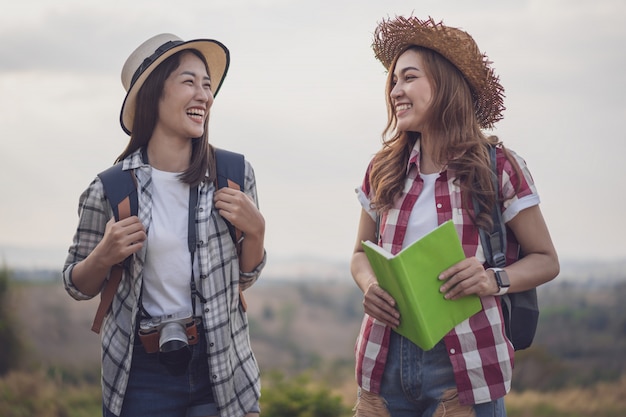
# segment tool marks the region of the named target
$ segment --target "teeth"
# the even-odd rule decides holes
[[[201,109],[189,109],[187,112],[188,115],[195,116],[199,116],[203,117],[205,113],[205,111]]]
[[[401,104],[396,106],[396,110],[398,110],[398,111],[410,109],[413,106],[409,104]]]

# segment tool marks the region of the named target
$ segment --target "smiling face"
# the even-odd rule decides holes
[[[159,132],[165,136],[186,139],[201,137],[204,133],[206,117],[208,118],[210,108],[213,103],[213,95],[211,91],[211,82],[205,66],[202,60],[191,52],[184,52],[180,58],[180,65],[168,77],[165,81],[162,94],[159,101],[158,120],[155,127],[155,132]]]
[[[397,119],[397,129],[401,131],[408,131],[421,132],[425,115],[430,105],[433,96],[431,83],[426,75],[422,58],[419,52],[409,49],[400,55],[397,60],[391,80],[390,91],[390,101],[395,115]]]

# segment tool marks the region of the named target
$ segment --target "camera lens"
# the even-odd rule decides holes
[[[176,322],[172,322],[164,325],[161,330],[159,343],[160,347],[159,360],[172,375],[183,375],[187,369],[191,355],[191,351],[188,345],[186,332],[184,326],[180,323]]]

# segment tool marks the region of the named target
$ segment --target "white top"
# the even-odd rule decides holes
[[[418,197],[413,207],[409,217],[406,234],[405,234],[402,247],[405,248],[425,235],[435,229],[438,225],[438,220],[435,197],[435,182],[441,173],[435,173],[431,174],[420,174],[423,181],[423,188]]]
[[[176,313],[187,312],[191,313],[191,292],[190,288],[191,272],[191,260],[188,245],[189,185],[178,180],[179,173],[166,172],[152,168],[153,194],[152,218],[147,240],[146,261],[144,267],[142,302],[144,309],[153,317]]]

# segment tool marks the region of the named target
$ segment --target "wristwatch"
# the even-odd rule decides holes
[[[499,268],[489,268],[489,270],[493,270],[497,284],[499,288],[499,292],[494,295],[500,296],[505,294],[508,292],[510,285],[510,281],[507,272],[503,268]]]

